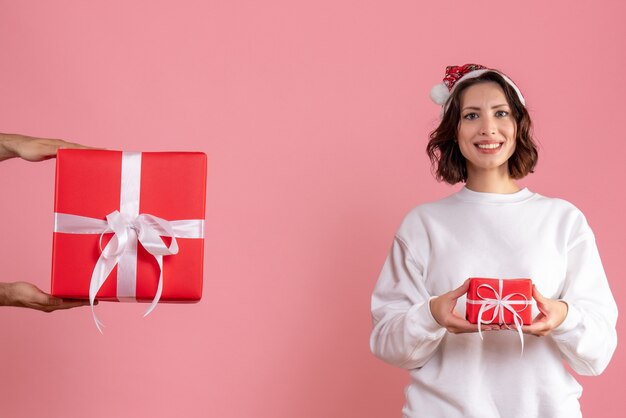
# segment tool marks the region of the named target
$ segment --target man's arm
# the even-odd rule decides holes
[[[90,304],[88,300],[68,300],[49,295],[30,283],[23,282],[5,283],[0,282],[0,306],[7,306],[24,307],[49,312],[60,309],[67,309]],[[58,148],[91,148],[82,145],[58,139],[39,138],[16,134],[6,134],[0,133],[0,162],[8,159],[17,157],[29,161],[41,161],[56,157]]]
[[[29,161],[41,161],[56,157],[58,148],[77,148],[82,149],[91,148],[78,144],[69,142],[59,139],[53,139],[33,137],[16,134],[6,134],[0,133],[0,161],[16,157]]]

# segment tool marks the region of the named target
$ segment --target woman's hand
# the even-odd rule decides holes
[[[65,141],[60,139],[53,139],[32,137],[15,134],[0,134],[0,161],[15,157],[18,157],[28,161],[41,161],[56,157],[58,148],[70,148],[87,149],[91,147]]]
[[[532,295],[535,300],[540,313],[533,321],[532,325],[523,326],[522,329],[524,333],[531,334],[537,336],[545,336],[549,334],[565,320],[568,312],[568,305],[564,302],[547,298],[540,294],[536,287],[533,284],[533,291]]]
[[[45,312],[50,312],[61,309],[68,309],[82,306],[89,305],[89,301],[85,300],[78,300],[64,299],[52,296],[44,292],[31,283],[23,282],[17,282],[13,283],[0,283],[0,306],[5,306],[24,307],[39,310]]]
[[[459,287],[449,292],[430,300],[430,310],[435,320],[443,327],[453,334],[462,333],[477,332],[478,328],[477,324],[472,324],[457,313],[455,308],[458,298],[466,294],[469,288],[469,278]],[[496,324],[482,324],[481,331],[500,330],[500,325]]]

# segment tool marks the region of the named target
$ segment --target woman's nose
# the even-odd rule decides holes
[[[496,129],[495,128],[495,122],[490,118],[483,118],[482,120],[482,124],[480,128],[480,134],[485,136],[495,134]]]

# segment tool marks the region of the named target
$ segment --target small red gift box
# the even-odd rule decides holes
[[[202,294],[206,172],[206,154],[193,152],[125,152],[117,151],[60,149],[57,156],[55,198],[55,226],[53,242],[51,293],[57,297],[122,301],[153,301],[150,311],[158,301],[175,302],[192,302],[200,300]]]
[[[488,324],[492,323],[505,324],[516,324],[515,317],[519,324],[532,325],[532,279],[504,279],[482,278],[470,278],[469,289],[467,293],[466,312],[466,319],[473,324]]]

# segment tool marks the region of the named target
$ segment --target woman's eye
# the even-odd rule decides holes
[[[509,115],[509,112],[505,111],[497,111],[496,114],[496,116],[501,117],[505,117]]]
[[[469,113],[464,116],[464,119],[471,120],[475,119],[479,116],[475,113]]]

